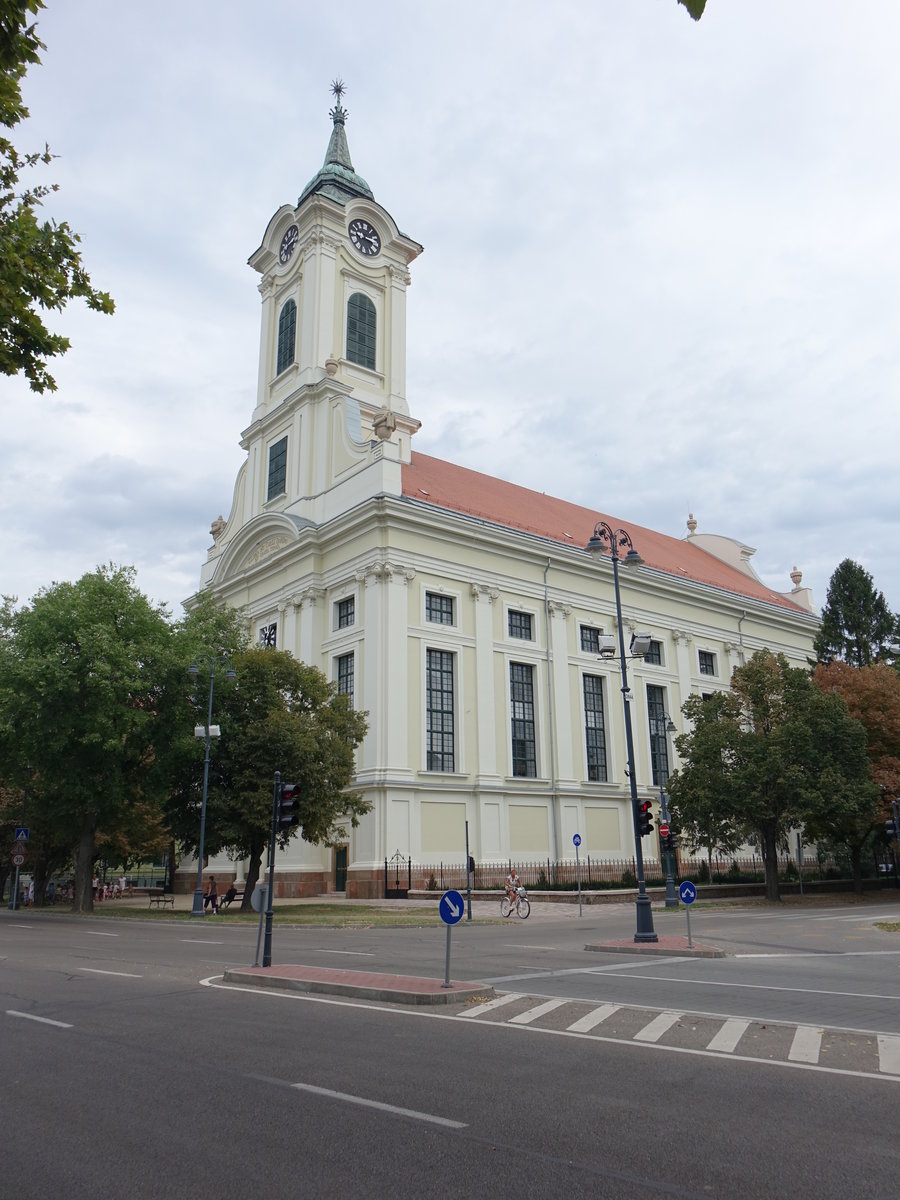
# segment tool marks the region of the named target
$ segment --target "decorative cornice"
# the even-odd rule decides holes
[[[475,583],[471,583],[471,593],[476,602],[485,602],[492,603],[498,599],[500,593],[499,588],[495,585],[490,585]]]
[[[326,595],[325,589],[313,586],[308,586],[300,592],[294,594],[291,601],[295,610],[305,607],[315,607]]]
[[[563,602],[553,600],[548,601],[548,608],[551,616],[566,618],[572,613],[572,606]]]
[[[415,570],[395,563],[387,562],[372,563],[359,572],[366,584],[374,584],[380,582],[391,582],[396,581],[408,585],[416,576]]]
[[[672,635],[673,639],[677,645],[689,645],[693,640],[692,635],[685,631],[681,630],[672,630]]]
[[[401,284],[406,287],[410,287],[412,280],[409,271],[401,265],[397,264],[389,264],[387,269],[392,282]]]

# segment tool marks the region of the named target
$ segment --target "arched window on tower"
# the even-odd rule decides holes
[[[294,300],[290,299],[282,307],[279,318],[276,375],[280,373],[293,363],[295,350],[296,316],[296,305]]]
[[[346,356],[349,361],[373,370],[376,366],[376,311],[373,302],[362,293],[355,293],[349,297],[347,309],[347,347]]]

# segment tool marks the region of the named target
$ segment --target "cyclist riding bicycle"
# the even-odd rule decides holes
[[[520,881],[515,869],[511,867],[506,882],[506,894],[509,900],[510,906],[514,907],[516,902]]]

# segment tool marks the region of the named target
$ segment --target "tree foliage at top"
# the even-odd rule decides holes
[[[893,799],[900,795],[900,674],[885,663],[877,663],[867,667],[855,668],[844,662],[836,661],[826,664],[819,664],[814,671],[814,680],[824,692],[839,695],[844,702],[850,715],[862,724],[866,731],[868,756],[872,780]]]
[[[779,900],[777,855],[789,832],[798,826],[817,833],[855,820],[870,821],[878,803],[878,792],[869,777],[865,729],[848,715],[841,697],[818,689],[807,671],[790,667],[785,657],[763,650],[733,672],[730,691],[707,701],[692,695],[681,709],[693,728],[675,739],[683,765],[668,781],[676,826],[701,822],[711,811],[734,837],[758,840],[764,858],[767,899]]]
[[[248,860],[243,907],[248,908],[271,832],[274,772],[279,770],[283,781],[299,785],[299,825],[278,837],[282,847],[298,832],[308,843],[327,843],[345,834],[345,822],[354,826],[370,807],[357,793],[347,790],[355,773],[354,751],[366,733],[366,720],[319,670],[282,651],[254,648],[234,654],[228,660],[236,675],[230,681],[218,670],[214,680],[213,721],[222,732],[211,746],[205,850],[209,856],[224,850]],[[186,848],[198,849],[204,743],[198,738],[192,754],[182,765],[179,782],[170,799],[170,819],[175,834]],[[193,724],[206,725],[209,693],[207,673],[198,677]]]
[[[39,221],[37,212],[45,197],[59,185],[41,184],[19,190],[20,172],[52,161],[48,145],[42,150],[20,154],[6,133],[0,134],[0,372],[9,375],[25,374],[33,391],[56,390],[56,383],[47,368],[47,359],[63,354],[70,346],[69,338],[49,332],[40,314],[48,310],[62,310],[71,299],[80,298],[93,310],[112,314],[115,306],[109,294],[95,289],[84,267],[78,246],[80,239],[67,222]],[[29,115],[21,96],[21,83],[29,66],[40,63],[40,51],[45,49],[29,19],[43,7],[43,0],[0,0],[0,127],[8,132]]]
[[[699,21],[705,9],[706,4],[706,0],[679,0],[679,3],[686,7],[690,15],[695,21]]]
[[[820,630],[813,644],[819,661],[827,663],[835,659],[846,661],[854,667],[866,667],[892,656],[890,647],[898,632],[898,619],[891,612],[883,593],[876,589],[871,575],[860,565],[846,558],[836,568],[829,582]]]
[[[39,592],[29,605],[18,608],[7,598],[0,608],[0,776],[6,785],[28,791],[27,810],[23,814],[50,870],[75,856],[75,910],[92,910],[91,877],[99,843],[163,837],[159,814],[168,783],[156,749],[161,714],[166,708],[165,681],[172,672],[173,632],[163,607],[153,605],[135,586],[133,569],[109,566],[90,573],[75,583],[56,584]]]

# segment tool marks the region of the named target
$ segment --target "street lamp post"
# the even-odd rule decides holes
[[[227,663],[227,659],[212,657],[209,660],[209,689],[207,721],[205,726],[195,726],[194,735],[205,739],[205,750],[198,866],[198,872],[191,914],[191,918],[204,916],[203,897],[203,873],[210,751],[211,738],[220,736],[220,727],[212,725],[212,716],[215,673],[218,662]],[[189,674],[196,678],[200,672],[197,663],[193,663],[188,670]],[[235,672],[229,665],[225,675],[226,680],[235,678]]]
[[[662,757],[657,742],[653,749],[656,760],[661,821],[668,825],[669,820],[668,803],[668,795],[664,788],[668,778],[664,776]],[[679,903],[676,892],[672,867],[672,853],[667,843],[665,848],[666,864],[666,885],[665,908],[670,909],[678,909]],[[676,727],[667,713],[664,712],[655,719],[656,737],[663,737],[676,731]]]
[[[636,930],[633,941],[640,943],[658,941],[658,936],[654,931],[651,905],[645,886],[642,850],[638,818],[638,800],[632,725],[630,708],[631,694],[628,682],[618,568],[621,548],[628,547],[622,563],[627,566],[640,566],[644,561],[634,547],[630,535],[622,528],[614,530],[604,521],[598,521],[586,548],[596,557],[610,557],[612,564],[617,620],[628,772],[631,798],[638,894],[636,902]]]

